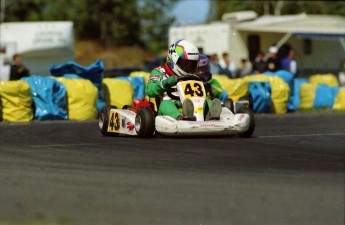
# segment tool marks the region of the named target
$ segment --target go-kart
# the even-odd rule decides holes
[[[249,106],[249,102],[245,100],[234,102],[230,99],[226,99],[223,103],[222,109],[219,120],[205,120],[204,112],[206,103],[206,93],[204,84],[198,76],[194,75],[179,77],[175,88],[168,88],[167,95],[172,99],[177,99],[182,102],[187,98],[191,99],[194,105],[194,115],[197,121],[177,120],[169,116],[157,115],[157,110],[159,106],[154,104],[148,100],[144,99],[135,99],[132,106],[127,106],[121,109],[111,106],[107,106],[103,107],[99,115],[99,126],[101,133],[105,136],[116,136],[120,134],[133,135],[143,138],[148,138],[157,133],[168,136],[197,136],[202,135],[206,136],[213,135],[229,135],[243,137],[251,137],[255,128],[255,123],[253,113]]]

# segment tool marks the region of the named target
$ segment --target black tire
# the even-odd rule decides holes
[[[225,107],[229,109],[233,114],[234,112],[234,103],[232,99],[230,98],[226,98],[228,99],[225,99],[223,104],[224,106]]]
[[[135,120],[135,127],[138,137],[143,138],[148,138],[153,136],[155,129],[155,118],[154,113],[150,108],[146,107],[139,109],[139,111],[137,113]]]
[[[132,107],[131,105],[125,105],[121,108],[124,109],[128,109]]]
[[[244,96],[240,97],[238,101],[240,101],[244,100],[249,102],[249,108],[252,109],[253,109],[253,101],[251,97],[249,96]]]
[[[247,138],[251,137],[255,129],[255,124],[254,115],[251,109],[246,107],[241,107],[238,111],[238,113],[241,113],[248,114],[250,119],[249,127],[247,131],[241,134],[239,134],[239,137],[243,138]]]
[[[99,114],[98,120],[99,128],[103,136],[117,136],[120,134],[116,133],[109,132],[107,131],[108,129],[109,119],[110,111],[113,107],[115,109],[118,107],[114,106],[104,106]]]

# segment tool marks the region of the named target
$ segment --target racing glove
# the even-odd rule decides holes
[[[216,98],[220,98],[222,93],[222,89],[221,89],[217,87],[212,87],[212,91],[211,89],[212,93],[212,95]]]
[[[170,87],[175,86],[177,82],[177,76],[172,76],[168,77],[168,78],[161,81],[161,86],[165,89],[166,89]]]

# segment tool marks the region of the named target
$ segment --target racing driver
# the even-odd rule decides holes
[[[151,71],[150,78],[145,90],[146,94],[150,97],[157,98],[157,97],[161,99],[158,109],[158,115],[166,115],[174,118],[178,120],[195,120],[194,113],[194,107],[192,101],[188,98],[184,100],[183,104],[178,100],[171,99],[166,93],[167,89],[176,85],[179,77],[190,75],[195,75],[198,67],[199,57],[199,53],[198,49],[194,44],[187,40],[182,39],[171,45],[168,50],[167,59],[163,66],[160,66]],[[222,107],[219,99],[213,99],[211,103],[210,110],[208,110],[207,118],[211,120],[219,119]],[[182,105],[182,112],[179,110]]]

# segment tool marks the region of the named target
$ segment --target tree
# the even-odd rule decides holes
[[[45,4],[43,0],[12,0],[10,1],[6,1],[5,13],[6,17],[5,16],[5,21],[25,21],[40,20],[42,17],[42,8],[43,10]]]
[[[167,50],[168,31],[170,26],[174,21],[176,19],[169,15],[169,11],[178,0],[139,0],[139,15],[141,19],[141,39],[146,47],[153,51],[153,52],[158,53],[163,50]]]
[[[74,22],[75,35],[77,39],[96,40],[105,47],[116,46],[126,46],[135,45],[144,46],[156,52],[166,48],[167,37],[170,24],[174,21],[173,17],[169,15],[168,10],[179,0],[100,0],[96,1],[92,0],[72,0],[66,1],[44,0],[7,0],[5,21],[53,21],[70,20]]]

